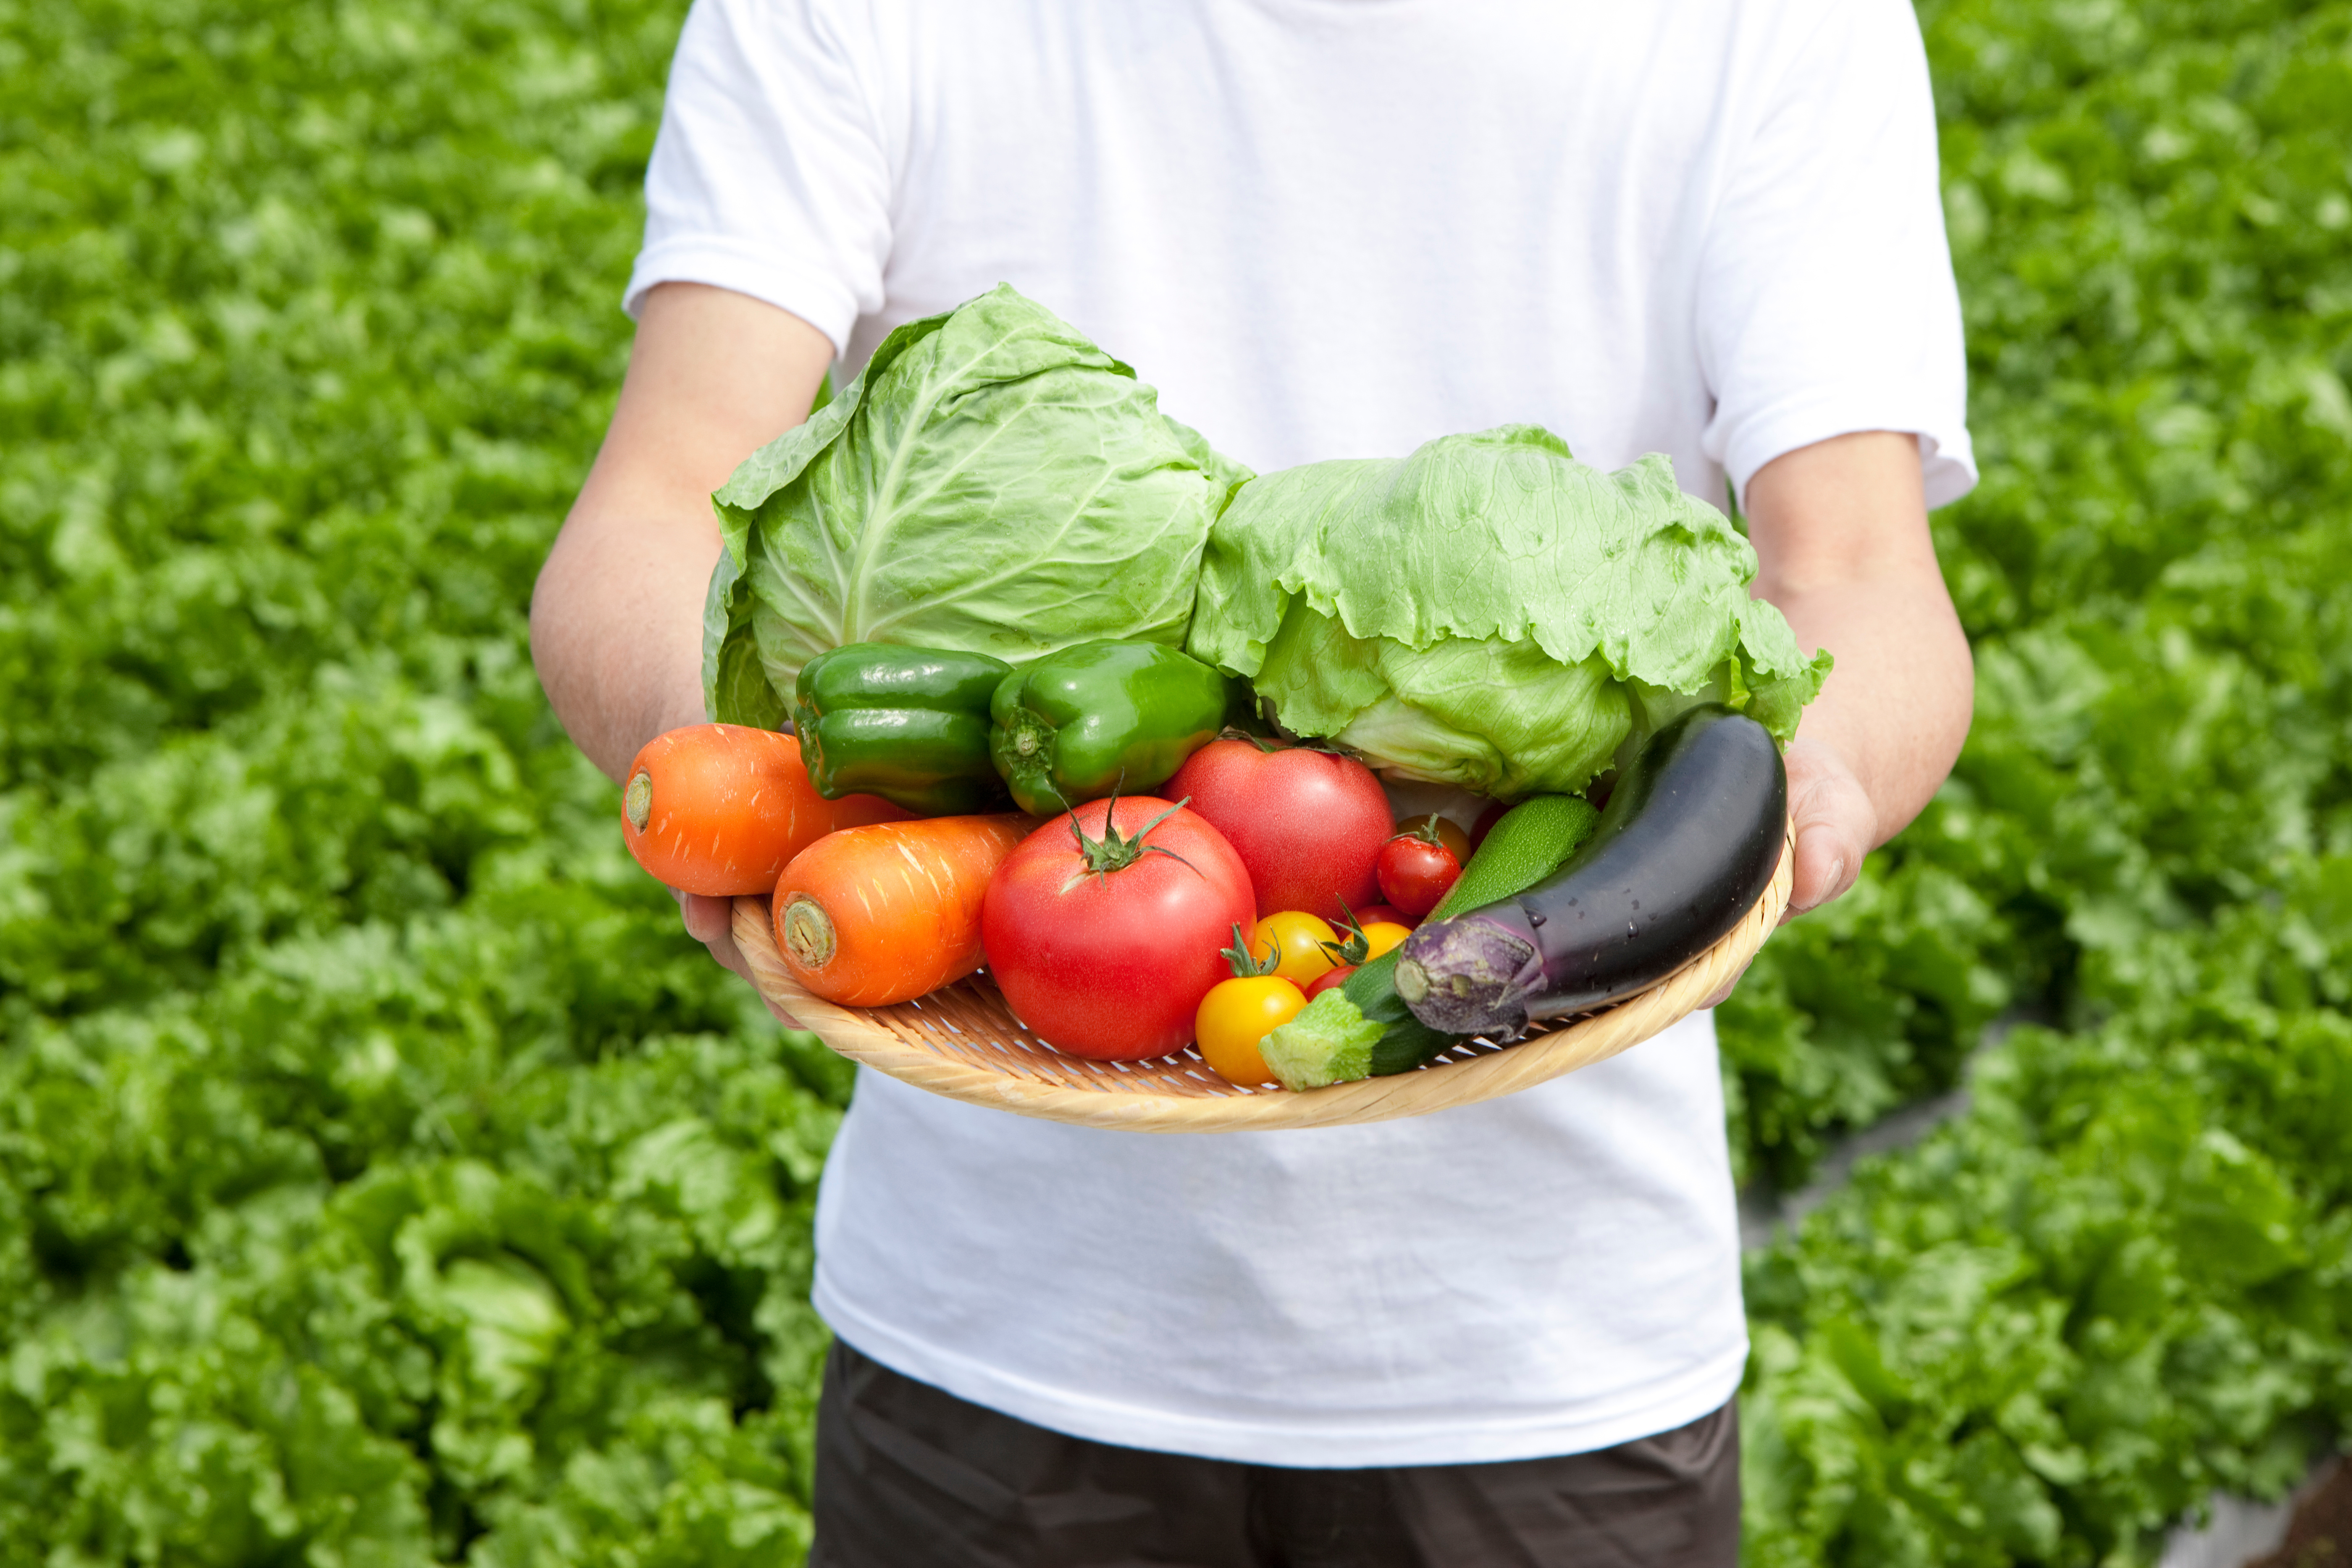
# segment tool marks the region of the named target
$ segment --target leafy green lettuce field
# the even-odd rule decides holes
[[[1754,1161],[1786,1179],[1807,1168],[1823,1131],[1941,1085],[1997,1009],[2036,1021],[1984,1061],[1972,1115],[1864,1175],[1748,1275],[1756,1348],[1744,1404],[1751,1564],[2105,1564],[2149,1561],[2156,1531],[2220,1487],[2275,1495],[2352,1419],[2352,6],[2043,5],[1968,1],[1923,7],[1944,110],[1947,205],[1971,331],[1972,414],[1987,481],[1938,520],[1939,544],[1979,658],[1978,720],[1954,782],[1843,907],[1785,931],[1725,1019]]]
[[[540,697],[523,644],[528,585],[608,414],[626,342],[614,295],[635,243],[637,185],[678,15],[671,8],[72,4],[0,11],[0,1562],[379,1563],[790,1562],[805,1533],[803,1430],[822,1330],[804,1306],[809,1198],[846,1084],[830,1055],[780,1032],[677,933],[674,907],[619,850],[610,787],[572,752]]]
[[[808,1203],[846,1081],[835,1058],[745,1005],[618,847],[610,787],[571,752],[530,677],[521,620],[531,575],[603,427],[626,344],[617,310],[677,6],[0,1],[0,1563],[789,1563],[806,1536],[806,1422],[822,1331],[805,1307]],[[1938,524],[1980,669],[1979,724],[1957,781],[1841,907],[1785,931],[1724,1016],[1735,1149],[1754,1176],[1797,1181],[1836,1131],[1948,1085],[1991,1018],[2036,1018],[1982,1067],[1974,1114],[1864,1179],[1751,1273],[1759,1349],[1746,1401],[1754,1563],[2124,1563],[2210,1485],[2278,1486],[2352,1414],[2352,5],[1934,3],[1924,8],[1946,113],[1948,205],[1968,308],[1985,486]]]

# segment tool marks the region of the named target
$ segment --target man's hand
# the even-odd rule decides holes
[[[700,680],[700,616],[721,542],[709,495],[752,450],[804,419],[834,353],[829,340],[802,319],[745,295],[699,285],[663,284],[646,297],[624,386],[607,437],[539,577],[530,616],[533,661],[552,705],[575,743],[617,784],[641,746],[667,730],[704,721]],[[730,900],[679,895],[686,926],[728,968],[748,973],[731,935]]]
[[[1841,896],[1853,883],[1864,855],[1909,823],[1931,798],[1958,754],[1973,710],[1973,661],[1935,558],[1922,492],[1916,440],[1909,435],[1871,431],[1840,437],[1780,456],[1752,477],[1747,497],[1749,534],[1761,561],[1755,593],[1782,609],[1804,648],[1829,647],[1837,664],[1787,753],[1791,816],[1797,837],[1791,894],[1785,920]]]

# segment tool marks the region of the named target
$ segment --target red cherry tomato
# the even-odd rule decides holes
[[[1437,906],[1460,875],[1460,864],[1452,851],[1441,843],[1415,835],[1405,835],[1390,839],[1381,850],[1376,866],[1381,889],[1390,901],[1417,921]]]
[[[1262,911],[1268,913],[1288,910],[1305,910],[1334,923],[1342,918],[1341,900],[1358,909],[1377,900],[1374,865],[1382,845],[1394,832],[1386,795],[1372,773],[1356,760],[1303,747],[1265,750],[1248,740],[1218,740],[1194,752],[1160,791],[1170,799],[1182,799],[1228,839],[1248,870]]]
[[[1249,930],[1257,910],[1247,872],[1231,846],[1202,817],[1162,798],[1138,796],[1088,803],[1040,826],[1016,847],[991,879],[982,912],[982,943],[990,969],[1013,1012],[1038,1037],[1062,1051],[1099,1059],[1141,1059],[1179,1051],[1193,1037],[1195,1016],[1208,992],[1233,973],[1223,953],[1235,925]]]
[[[1414,834],[1424,837],[1433,831],[1441,844],[1454,855],[1457,864],[1466,865],[1472,853],[1470,837],[1456,823],[1442,816],[1433,813],[1397,819],[1394,830],[1396,834]]]
[[[1306,987],[1304,994],[1309,1002],[1323,991],[1343,984],[1349,976],[1355,973],[1359,966],[1350,964],[1335,967],[1318,977]]]
[[[1474,854],[1501,818],[1510,809],[1510,805],[1501,801],[1492,801],[1482,810],[1468,837],[1469,846]]]
[[[1360,927],[1367,927],[1376,923],[1390,923],[1411,929],[1419,922],[1392,905],[1384,903],[1376,903],[1355,910],[1355,918]]]

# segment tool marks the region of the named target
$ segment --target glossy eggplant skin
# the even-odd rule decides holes
[[[1460,1035],[1507,1033],[1528,1021],[1590,1010],[1648,987],[1706,950],[1731,930],[1769,887],[1784,848],[1788,781],[1780,751],[1764,726],[1719,704],[1703,704],[1678,716],[1655,732],[1618,782],[1591,838],[1553,875],[1517,897],[1420,927],[1400,950],[1395,985],[1415,1016],[1432,1028]]]

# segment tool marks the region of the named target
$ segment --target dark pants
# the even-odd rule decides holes
[[[1525,1461],[1360,1469],[1293,1469],[1125,1448],[1055,1433],[904,1377],[836,1340],[825,1367],[817,1433],[813,1568],[1737,1568],[1739,1507],[1735,1406],[1729,1404],[1685,1427],[1597,1452]]]

